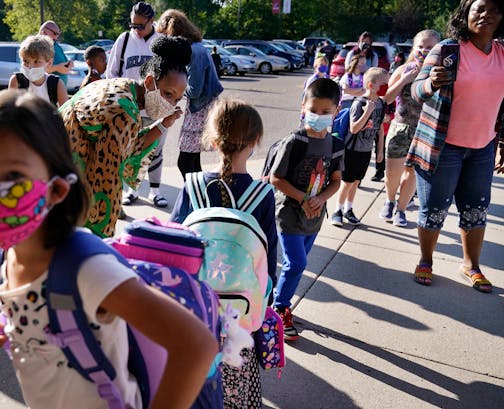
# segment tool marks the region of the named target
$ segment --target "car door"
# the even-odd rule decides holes
[[[19,45],[0,45],[0,87],[7,87],[11,76],[14,72],[19,71],[20,65],[19,54],[18,56]]]

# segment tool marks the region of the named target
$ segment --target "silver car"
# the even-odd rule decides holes
[[[237,74],[244,75],[248,72],[253,72],[257,71],[257,65],[254,59],[248,57],[235,55],[230,51],[216,45],[218,54],[221,56],[221,60],[225,58],[229,59],[230,63],[225,69],[225,73],[232,76]],[[206,44],[204,45],[210,53],[214,46]]]
[[[230,45],[225,47],[225,49],[236,55],[245,57],[253,59],[255,61],[258,71],[263,74],[268,74],[272,72],[285,71],[289,71],[290,67],[290,62],[286,59],[279,57],[267,55],[258,49],[251,46],[234,45]]]
[[[19,43],[11,42],[0,42],[0,88],[8,87],[10,77],[11,77],[14,72],[18,72],[20,68],[19,49]]]

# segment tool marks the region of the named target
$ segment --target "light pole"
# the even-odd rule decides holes
[[[44,22],[44,15],[43,4],[43,0],[39,0],[40,10],[40,24],[41,26]]]

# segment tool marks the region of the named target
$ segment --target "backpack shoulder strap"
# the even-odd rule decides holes
[[[15,72],[16,79],[18,83],[18,88],[23,89],[27,89],[29,86],[29,81],[21,72],[17,72],[16,74]]]
[[[57,105],[58,101],[58,89],[59,77],[55,75],[51,74],[48,76],[47,83],[47,88],[50,101],[55,105]]]
[[[191,173],[187,173],[185,177],[187,190],[191,204],[194,210],[200,209],[206,207],[205,197],[205,193],[206,185],[205,185],[203,172],[193,172]]]
[[[273,188],[270,184],[265,183],[258,180],[253,180],[252,182],[238,200],[237,204],[237,208],[240,210],[251,214]]]
[[[115,370],[102,350],[91,329],[82,305],[82,300],[78,291],[77,278],[79,267],[89,257],[100,254],[114,254],[122,262],[128,264],[122,257],[97,237],[89,233],[76,230],[71,238],[57,248],[49,267],[47,283],[47,302],[50,333],[46,334],[47,340],[61,348],[73,368],[78,371],[81,376],[96,384],[100,397],[107,401],[109,408],[123,408],[124,404],[118,388],[113,382],[116,376]]]
[[[128,30],[125,34],[124,40],[121,51],[119,63],[119,69],[118,71],[120,76],[124,75],[123,74],[124,58],[125,52],[129,38],[130,33]]]

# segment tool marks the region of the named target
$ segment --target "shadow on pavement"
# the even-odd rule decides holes
[[[504,292],[502,288],[494,286],[493,293],[489,294],[479,293],[468,284],[463,284],[442,276],[435,276],[432,287],[421,286],[413,282],[411,271],[403,271],[382,267],[374,263],[339,252],[334,258],[323,274],[325,278],[343,282],[364,289],[388,295],[414,303],[427,311],[446,316],[472,327],[500,337],[504,337],[504,325],[499,325],[494,321],[501,319],[495,311],[502,311],[502,300],[500,296]],[[330,286],[322,280],[317,280],[317,284],[302,296],[320,302],[330,303],[339,302],[351,305],[372,317],[401,327],[422,330],[430,329],[414,319],[385,308],[362,301],[345,297],[334,289],[337,283]],[[467,302],[461,303],[460,300],[465,298]],[[456,270],[452,272],[459,277]]]
[[[12,363],[10,359],[4,351],[0,351],[0,366],[1,370],[0,383],[0,393],[7,396],[12,399],[24,404],[24,402],[20,388],[15,374],[13,368]]]
[[[339,363],[383,383],[412,396],[441,408],[476,409],[474,408],[498,409],[504,398],[504,388],[484,382],[475,382],[467,384],[429,368],[412,360],[408,359],[408,355],[394,353],[389,350],[355,340],[339,333],[306,321],[295,319],[300,322],[299,328],[305,331],[312,331],[321,338],[332,338],[380,358],[404,370],[444,389],[459,397],[453,398],[434,392],[427,387],[422,387],[399,378],[358,361],[303,337],[304,342],[289,343],[291,346],[305,353],[315,355],[322,354],[335,363]]]

